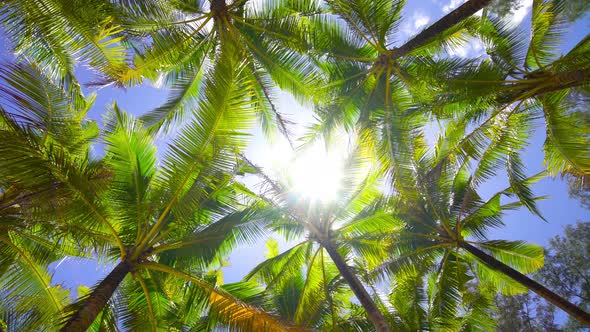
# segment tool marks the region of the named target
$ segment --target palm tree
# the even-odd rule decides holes
[[[590,142],[586,134],[590,129],[590,124],[584,113],[587,108],[587,88],[590,83],[590,59],[588,51],[590,36],[586,36],[564,55],[558,56],[557,49],[567,22],[563,14],[564,2],[535,0],[533,4],[530,41],[527,46],[519,33],[500,20],[484,17],[482,27],[478,33],[483,40],[489,40],[495,45],[488,49],[488,59],[446,62],[444,71],[440,70],[425,86],[431,90],[433,98],[427,101],[440,119],[449,120],[454,124],[455,135],[462,131],[466,136],[457,143],[453,152],[475,155],[480,153],[479,144],[496,133],[512,129],[499,127],[508,119],[525,115],[532,119],[543,118],[545,125],[546,138],[544,146],[546,167],[552,175],[569,174],[580,177],[587,176],[590,171],[590,162],[588,148]],[[472,132],[466,132],[465,123],[471,123]],[[519,123],[530,129],[532,121]]]
[[[491,1],[485,0],[476,0],[474,1],[467,1],[425,29],[398,48],[394,48],[391,50],[390,59],[395,59],[410,53],[415,50],[425,46],[429,42],[436,38],[438,38],[454,26],[483,9],[492,2]]]
[[[448,142],[442,139],[436,149],[437,154],[431,155],[419,145],[414,149],[414,156],[408,160],[397,159],[392,162],[405,163],[402,167],[407,170],[404,179],[409,179],[412,173],[415,180],[408,184],[396,184],[394,188],[396,193],[389,204],[396,217],[404,221],[406,226],[397,234],[393,235],[391,250],[392,259],[376,271],[394,275],[434,269],[437,275],[438,293],[435,299],[438,304],[443,317],[455,317],[466,283],[475,276],[483,284],[490,283],[504,292],[514,293],[528,288],[585,324],[590,323],[590,315],[570,302],[525,275],[543,266],[543,248],[520,241],[489,240],[486,235],[489,230],[503,225],[502,216],[504,212],[524,205],[538,214],[530,185],[541,178],[543,174],[527,178],[524,174],[524,166],[513,156],[505,157],[502,140],[498,140],[493,147],[489,148],[477,162],[469,158],[453,159],[446,157],[444,147]],[[511,167],[510,187],[494,194],[486,201],[477,192],[478,187],[506,163]],[[520,200],[506,204],[501,204],[501,196],[513,197],[518,190]],[[503,141],[518,139],[518,132],[511,132]],[[418,136],[415,142],[421,142]]]
[[[581,177],[588,173],[589,166],[587,148],[589,142],[586,133],[589,127],[578,97],[572,101],[571,94],[584,96],[590,73],[587,58],[588,37],[584,39],[566,55],[556,59],[553,50],[558,41],[565,19],[562,13],[564,4],[560,1],[536,1],[533,6],[532,37],[528,48],[524,49],[522,43],[524,39],[509,23],[489,16],[485,10],[481,18],[472,17],[463,20],[435,38],[416,38],[396,49],[387,49],[392,42],[402,3],[383,1],[371,7],[368,2],[355,1],[350,3],[332,2],[333,11],[348,23],[348,28],[343,31],[330,31],[316,49],[328,58],[329,87],[335,91],[335,101],[317,110],[324,122],[315,129],[326,134],[338,125],[366,132],[360,136],[371,145],[382,145],[382,149],[392,155],[405,148],[395,129],[414,130],[431,120],[427,115],[454,125],[445,129],[449,136],[466,135],[448,152],[478,157],[497,133],[511,131],[509,127],[499,127],[506,123],[505,118],[521,113],[528,113],[531,118],[542,116],[547,124],[547,138],[545,146],[547,168],[553,174],[570,174]],[[440,44],[453,47],[461,44],[467,36],[476,37],[484,43],[488,57],[468,60],[445,57],[432,57],[432,53],[440,51]],[[418,35],[425,33],[455,14],[451,13]],[[531,121],[514,120],[520,125],[530,127]],[[518,150],[525,143],[516,141],[511,150]],[[424,47],[407,46],[417,45],[419,39]],[[409,120],[396,120],[409,116],[413,117]],[[398,127],[409,122],[411,126]],[[465,129],[476,127],[469,133]]]
[[[272,196],[266,198],[270,208],[261,217],[272,221],[271,229],[291,240],[305,235],[306,239],[284,252],[260,264],[249,274],[248,278],[259,277],[269,288],[282,287],[299,276],[305,264],[306,275],[293,319],[299,324],[309,324],[314,317],[308,312],[319,313],[322,303],[329,304],[333,328],[338,326],[334,282],[334,278],[339,274],[357,298],[377,331],[390,331],[390,325],[384,313],[377,305],[361,280],[357,275],[362,275],[362,268],[354,268],[347,263],[348,259],[355,257],[361,266],[376,266],[380,261],[383,254],[384,237],[401,225],[389,212],[378,209],[381,195],[377,189],[378,178],[375,174],[362,179],[357,176],[367,164],[368,160],[362,158],[362,153],[351,157],[344,172],[350,175],[339,194],[338,200],[330,203],[321,203],[302,197],[298,197],[285,185],[273,180],[253,164],[254,170],[262,176]]]
[[[26,0],[10,0],[0,3],[0,16],[3,22],[6,35],[12,42],[13,50],[18,58],[24,58],[37,65],[50,77],[56,81],[60,81],[76,89],[75,94],[80,92],[74,72],[79,64],[89,65],[100,73],[111,76],[118,72],[126,70],[128,52],[122,43],[121,34],[122,30],[121,26],[114,22],[116,15],[115,8],[107,1],[49,0],[36,1]]]
[[[70,95],[54,85],[37,72],[15,69],[3,73],[12,87],[2,87],[8,93],[7,106],[14,108],[12,113],[3,113],[2,134],[5,138],[0,145],[2,153],[2,184],[25,188],[24,195],[10,200],[11,187],[3,188],[4,209],[19,210],[27,224],[42,222],[40,228],[70,229],[82,225],[82,230],[70,238],[53,237],[43,243],[59,247],[73,242],[86,252],[93,247],[99,255],[118,262],[110,273],[86,296],[65,310],[63,331],[85,331],[103,310],[121,283],[131,277],[142,293],[143,321],[151,322],[151,329],[157,329],[158,315],[165,309],[159,300],[165,300],[171,289],[192,285],[200,290],[198,300],[218,314],[220,321],[234,327],[280,330],[287,328],[276,318],[238,300],[222,290],[196,277],[194,273],[206,267],[207,263],[244,239],[254,238],[262,232],[261,226],[247,218],[256,205],[246,210],[241,189],[233,183],[233,175],[237,171],[234,152],[245,144],[239,130],[250,121],[246,112],[225,114],[215,103],[213,115],[204,108],[200,110],[198,119],[185,128],[171,144],[160,168],[156,167],[156,151],[152,137],[140,123],[114,106],[108,117],[103,136],[107,155],[101,160],[93,160],[83,148],[88,146],[89,136],[78,126],[90,104],[69,99]],[[23,232],[18,226],[7,229],[9,237],[1,240],[21,257],[27,259],[27,250],[38,241],[30,236],[19,238],[38,228],[28,225]],[[29,267],[39,272],[35,278],[47,286],[49,279],[43,268],[31,260]],[[17,280],[19,271],[8,268],[2,280]],[[43,204],[31,197],[45,198],[50,193],[59,204]],[[17,284],[13,292],[34,290],[30,284]],[[60,302],[46,308],[55,314],[61,313]],[[49,298],[58,288],[50,288],[46,290]],[[27,202],[35,208],[22,210]]]
[[[76,84],[74,71],[79,62],[87,63],[97,70],[98,77],[90,84],[97,85],[116,84],[120,86],[133,86],[147,79],[160,83],[171,90],[171,96],[165,104],[144,115],[143,121],[156,129],[168,126],[182,119],[204,99],[209,97],[202,94],[202,87],[209,85],[218,63],[235,62],[232,71],[219,78],[230,85],[237,81],[248,81],[252,84],[239,96],[255,110],[266,133],[271,136],[277,127],[288,138],[290,121],[280,114],[276,105],[276,88],[291,92],[301,100],[309,99],[320,77],[317,65],[304,54],[310,47],[307,36],[308,30],[324,23],[326,15],[317,1],[286,1],[278,3],[257,3],[240,0],[233,1],[217,0],[182,3],[175,1],[116,1],[112,2],[94,1],[49,0],[39,1],[15,0],[2,3],[0,14],[6,23],[8,35],[14,43],[15,52],[44,68],[53,79]]]
[[[49,330],[61,325],[64,331],[116,329],[119,324],[130,330],[239,328],[245,330],[298,330],[294,324],[325,329],[417,329],[489,329],[487,287],[513,293],[529,288],[585,324],[590,324],[590,315],[527,276],[543,264],[541,247],[517,241],[489,240],[485,231],[502,225],[502,213],[521,206],[540,216],[529,184],[542,176],[526,178],[519,152],[526,145],[534,118],[543,118],[546,125],[546,165],[550,174],[590,175],[587,98],[590,77],[589,36],[560,58],[554,50],[564,23],[563,0],[534,0],[531,39],[527,46],[518,32],[484,11],[481,17],[472,16],[492,1],[470,0],[402,44],[394,47],[404,1],[385,0],[271,1],[266,2],[239,0],[149,1],[8,0],[0,4],[0,15],[17,54],[34,65],[7,66],[0,69],[0,290],[0,323],[31,330]],[[318,104],[319,132],[330,133],[338,124],[357,134],[362,146],[348,162],[347,174],[357,174],[372,157],[381,168],[361,179],[353,176],[346,180],[337,202],[321,203],[296,196],[288,187],[237,156],[249,141],[246,133],[257,117],[267,134],[278,128],[289,139],[288,123],[275,106],[277,88]],[[99,71],[98,84],[133,86],[147,79],[172,89],[166,104],[136,119],[113,105],[101,134],[96,124],[84,118],[95,98],[83,96],[72,72],[83,62]],[[276,251],[239,283],[222,285],[208,271],[237,244],[264,234],[266,228],[301,242],[281,254]],[[72,305],[64,289],[52,285],[48,265],[69,255],[106,260],[115,266],[93,289],[81,289],[81,298]],[[445,51],[475,36],[485,44],[488,56],[466,60],[443,56]],[[497,172],[504,165],[510,186],[486,200],[477,193],[478,187]],[[260,173],[269,189],[270,197],[259,197],[235,180],[236,174]],[[158,132],[182,121],[183,126],[161,160],[154,145]],[[442,133],[432,154],[422,136],[433,115]],[[378,295],[371,270],[393,281],[389,297]],[[95,158],[89,151],[100,136],[105,144],[105,158]],[[391,198],[377,190],[382,176],[391,181]],[[500,197],[516,197],[518,201],[502,205]],[[350,301],[351,291],[362,306]]]
[[[65,255],[85,255],[76,251],[70,240],[57,249],[52,243],[56,237],[46,238],[48,233],[43,230],[48,225],[36,226],[27,225],[23,209],[32,206],[21,202],[16,207],[12,204],[17,196],[13,187],[2,193],[2,205],[10,204],[11,208],[4,208],[0,213],[0,240],[1,244],[0,255],[0,282],[2,303],[0,307],[0,320],[4,320],[6,329],[49,330],[61,315],[56,315],[69,303],[68,290],[64,289],[58,285],[51,286],[51,274],[46,270],[50,263],[59,260]]]
[[[155,128],[165,127],[183,119],[200,101],[210,97],[202,93],[201,87],[210,84],[211,73],[220,63],[235,62],[234,70],[221,78],[225,82],[248,81],[252,84],[239,96],[255,110],[266,133],[271,134],[276,127],[288,137],[288,122],[278,111],[276,104],[276,88],[290,92],[301,100],[309,99],[320,77],[317,67],[305,54],[309,46],[306,40],[307,30],[317,25],[322,15],[319,3],[315,1],[294,1],[266,2],[213,0],[207,1],[199,0],[188,3],[173,1],[159,2],[157,6],[144,8],[143,1],[129,1],[119,8],[122,25],[134,40],[139,38],[133,63],[127,71],[112,76],[103,82],[127,86],[135,85],[146,79],[158,81],[171,90],[171,95],[165,104],[149,112],[142,117],[146,124]]]
[[[277,87],[293,94],[301,100],[312,99],[317,102],[330,91],[319,87],[334,84],[326,81],[314,59],[305,54],[311,50],[321,58],[325,52],[341,61],[349,57],[340,57],[343,47],[358,50],[357,46],[346,43],[347,36],[339,36],[340,25],[333,15],[342,18],[353,27],[368,25],[366,29],[351,29],[352,33],[368,33],[369,39],[377,35],[383,37],[378,40],[368,40],[367,46],[374,47],[373,57],[367,62],[363,55],[350,57],[364,65],[376,65],[363,71],[369,74],[384,73],[378,64],[392,62],[400,57],[446,39],[443,34],[450,36],[464,27],[456,25],[484,7],[491,0],[471,0],[456,9],[400,47],[388,49],[389,34],[398,19],[403,2],[389,1],[357,1],[351,4],[347,1],[329,1],[327,7],[316,1],[283,1],[276,3],[260,3],[242,0],[231,1],[213,0],[184,4],[173,2],[161,4],[152,10],[140,3],[131,2],[119,8],[120,23],[133,37],[146,36],[149,46],[138,45],[133,66],[125,72],[118,72],[103,82],[127,86],[137,84],[145,78],[161,81],[173,91],[167,103],[143,116],[144,122],[157,128],[182,120],[187,109],[206,96],[199,94],[199,87],[206,83],[208,71],[218,62],[237,61],[243,64],[225,80],[241,79],[253,82],[250,90],[244,93],[244,97],[258,113],[265,132],[271,134],[275,125],[289,139],[288,120],[281,115],[275,105],[273,88]],[[375,27],[367,23],[368,15],[373,17]],[[363,13],[364,8],[377,8],[375,12]],[[385,65],[389,72],[398,70]]]
[[[469,331],[473,330],[482,331],[494,331],[495,323],[493,318],[490,314],[492,309],[493,297],[490,293],[480,291],[475,283],[471,283],[465,289],[455,317],[440,317],[438,294],[440,290],[436,281],[438,276],[437,271],[432,271],[424,275],[419,273],[403,275],[398,275],[392,282],[388,296],[388,300],[395,314],[394,328],[399,331]]]
[[[270,312],[276,312],[279,316],[292,322],[299,321],[313,329],[322,331],[339,330],[374,331],[374,327],[362,306],[351,301],[354,294],[341,277],[337,268],[326,256],[324,252],[319,252],[315,259],[310,259],[314,253],[311,248],[303,249],[299,247],[295,250],[288,250],[283,253],[279,253],[279,242],[271,238],[267,242],[266,262],[261,264],[246,276],[246,282],[253,283],[253,279],[257,279],[255,289],[263,285],[264,292],[260,293],[260,297],[256,298],[254,303],[263,301],[266,305],[263,307]],[[303,256],[299,250],[306,250]]]
[[[9,328],[32,330],[48,330],[62,317],[61,312],[69,302],[67,290],[50,284],[51,276],[47,269],[49,264],[66,256],[92,256],[89,247],[81,248],[78,243],[102,245],[108,241],[99,234],[94,233],[75,223],[57,224],[53,218],[47,217],[58,213],[73,197],[55,169],[59,168],[73,178],[77,176],[86,178],[89,185],[100,186],[105,181],[105,174],[97,164],[88,161],[89,141],[98,135],[98,128],[93,122],[86,120],[84,116],[93,103],[94,97],[86,98],[79,96],[74,101],[72,96],[51,83],[49,79],[30,66],[17,66],[5,64],[0,71],[1,104],[7,108],[0,107],[0,155],[0,243],[0,283],[2,287],[2,307],[0,311]]]
[[[247,275],[244,279],[249,282],[257,282],[265,286],[265,292],[271,301],[270,307],[285,319],[322,330],[330,329],[332,308],[335,311],[339,309],[339,304],[336,299],[337,297],[334,277],[338,275],[332,263],[318,256],[310,265],[306,259],[312,249],[299,246],[281,255],[279,251],[279,243],[273,239],[268,239],[267,244],[266,262],[261,264]],[[319,280],[319,285],[312,287],[306,281],[306,269],[315,267],[316,272],[321,270],[322,276],[312,275]],[[310,297],[314,293],[313,303]]]
[[[405,1],[377,0],[357,0],[353,1],[327,1],[333,15],[347,24],[317,30],[314,36],[314,51],[320,59],[326,59],[324,66],[328,80],[326,87],[330,92],[332,100],[323,100],[319,112],[323,120],[320,130],[325,133],[330,132],[335,125],[343,124],[348,127],[355,125],[376,135],[393,136],[387,126],[391,119],[406,109],[414,106],[413,93],[420,95],[419,87],[425,78],[412,74],[415,57],[424,58],[436,62],[433,56],[448,48],[460,45],[464,40],[479,23],[479,18],[471,16],[486,6],[491,1],[468,1],[419,33],[405,43],[397,47],[393,46],[401,34],[400,28],[401,14]]]

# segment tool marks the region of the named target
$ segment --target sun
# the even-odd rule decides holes
[[[314,143],[298,147],[294,150],[286,140],[278,140],[272,143],[268,152],[261,153],[261,149],[253,150],[259,154],[262,165],[267,165],[277,179],[285,185],[288,193],[296,198],[326,204],[337,200],[342,192],[344,181],[343,175],[351,144],[348,136],[335,136],[328,145],[324,140],[319,140]]]
[[[288,168],[289,181],[293,192],[313,201],[320,201],[326,203],[336,199],[341,188],[342,176],[342,157],[338,153],[326,151],[323,145],[318,145],[310,148],[295,156],[292,163]]]

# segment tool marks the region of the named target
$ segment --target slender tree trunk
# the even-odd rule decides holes
[[[79,332],[86,331],[102,310],[104,308],[116,289],[128,273],[131,271],[132,265],[129,261],[122,261],[112,270],[106,278],[102,280],[98,286],[83,303],[76,313],[72,316],[61,330],[63,332]]]
[[[403,45],[398,48],[394,48],[392,51],[391,58],[395,59],[401,57],[414,50],[424,45],[432,39],[438,36],[445,31],[465,19],[471,16],[489,4],[492,0],[469,0],[434,23]]]
[[[227,5],[225,0],[214,0],[210,1],[210,8],[211,12],[215,13],[215,15],[221,15],[221,13],[225,13],[227,10]]]
[[[515,270],[486,253],[480,249],[468,243],[460,243],[461,247],[480,259],[488,266],[506,275],[534,292],[549,302],[560,308],[586,326],[590,326],[590,314],[586,312],[566,299],[553,292],[525,275]]]
[[[347,265],[343,258],[333,246],[329,244],[322,244],[335,264],[343,278],[344,278],[366,311],[371,321],[378,332],[392,332],[387,321],[375,304],[370,296],[360,281]]]

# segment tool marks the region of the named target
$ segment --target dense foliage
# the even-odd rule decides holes
[[[554,305],[569,314],[569,325],[590,326],[587,298],[587,257],[575,251],[589,246],[586,224],[551,242],[551,252],[529,242],[490,238],[491,229],[502,227],[507,211],[523,208],[542,218],[532,184],[547,176],[567,177],[575,188],[585,188],[590,174],[590,35],[585,35],[571,50],[559,49],[566,27],[590,9],[585,1],[533,0],[529,35],[501,17],[519,6],[515,1],[468,0],[401,44],[405,1],[389,0],[91,0],[10,0],[0,3],[3,31],[16,57],[14,63],[3,63],[0,73],[0,331],[211,331],[223,329],[246,331],[489,331],[506,327],[504,316],[520,314],[528,296],[502,297],[531,291],[539,297],[537,309],[552,314]],[[250,130],[258,124],[269,139],[279,132],[293,148],[303,149],[317,141],[330,143],[337,133],[345,132],[354,143],[344,157],[342,181],[336,200],[313,199],[294,194],[292,179],[269,173],[250,161],[244,153],[251,140]],[[85,96],[75,74],[81,64],[95,72],[93,86],[134,87],[149,79],[170,93],[166,102],[136,118],[112,103],[100,125],[86,117],[97,95]],[[113,270],[93,288],[81,288],[75,300],[61,286],[51,284],[50,264],[70,255],[108,263]],[[223,284],[219,271],[227,255],[237,247],[266,239],[271,234],[284,237],[292,246],[280,253],[276,242],[268,242],[267,260],[256,266],[241,282]],[[312,108],[318,121],[301,137],[292,137],[292,125],[276,104],[281,89]],[[544,172],[528,175],[522,154],[538,125],[543,126]],[[452,56],[455,49],[477,40],[486,52],[472,58]],[[498,177],[506,177],[506,189],[485,194],[481,187]],[[244,184],[257,177],[261,190]],[[552,330],[549,319],[534,324]],[[90,152],[98,145],[105,155]]]

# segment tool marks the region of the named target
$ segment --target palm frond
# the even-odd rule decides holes
[[[143,263],[139,266],[150,270],[159,271],[168,274],[172,277],[179,278],[194,284],[201,289],[201,296],[205,298],[205,301],[211,309],[211,312],[215,314],[215,319],[224,324],[230,327],[242,330],[289,331],[305,331],[306,329],[288,325],[271,315],[257,308],[251,306],[237,299],[221,289],[218,289],[188,274],[176,270],[167,266],[155,263]]]

